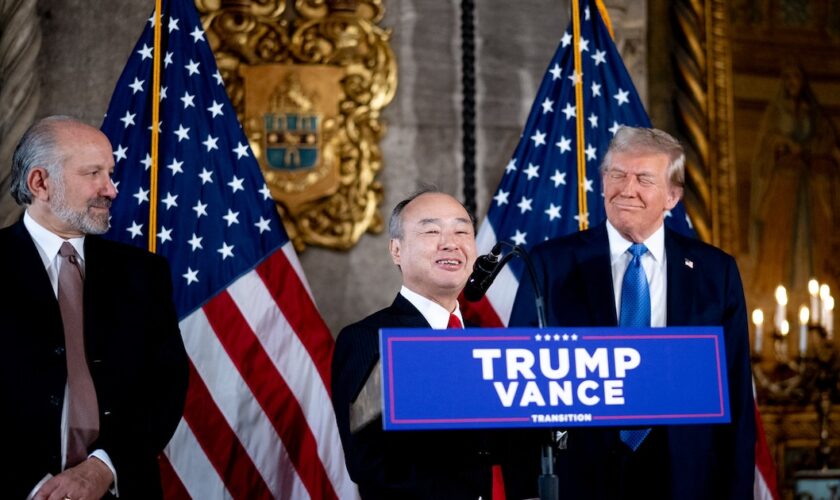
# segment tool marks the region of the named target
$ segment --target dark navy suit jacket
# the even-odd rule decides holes
[[[516,446],[529,436],[520,432],[482,431],[407,431],[383,432],[381,417],[353,435],[349,429],[349,410],[379,358],[379,328],[431,328],[422,315],[403,295],[397,295],[392,305],[344,328],[337,337],[332,366],[332,398],[348,468],[352,479],[357,483],[363,499],[456,499],[475,500],[480,496],[485,499],[491,498],[491,466],[501,463],[508,500],[536,497],[539,471],[539,448]]]
[[[85,237],[84,321],[86,354],[98,399],[100,434],[89,450],[102,449],[107,452],[117,472],[120,498],[161,498],[161,490],[157,457],[173,434],[182,414],[188,379],[188,365],[172,297],[171,278],[166,260],[143,250],[92,236]],[[61,472],[60,423],[67,372],[62,321],[57,300],[36,247],[22,221],[0,231],[0,274],[6,297],[0,303],[0,421],[8,465],[0,468],[0,482],[4,489],[3,497],[23,499],[45,474]]]
[[[621,442],[616,428],[575,430],[570,431],[567,449],[557,455],[562,498],[609,498],[742,499],[751,498],[754,474],[755,417],[752,393],[746,308],[740,276],[734,259],[717,248],[666,229],[665,244],[667,263],[667,326],[723,326],[724,333],[732,423],[720,425],[657,426],[634,454]],[[547,321],[549,326],[617,326],[607,229],[604,223],[597,227],[540,244],[530,253],[545,300]],[[526,272],[519,287],[510,322],[511,326],[537,325],[532,284]]]

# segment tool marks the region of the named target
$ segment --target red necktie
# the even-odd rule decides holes
[[[501,465],[492,465],[492,500],[506,500],[504,484]]]
[[[59,271],[57,295],[64,329],[67,364],[68,404],[67,408],[68,434],[66,467],[72,467],[87,459],[87,448],[98,436],[99,424],[98,405],[94,386],[86,360],[84,341],[83,300],[83,278],[76,251],[69,242],[64,242],[59,250],[59,254],[63,260]]]
[[[463,326],[461,322],[457,316],[451,313],[450,314],[449,319],[447,327],[451,329],[454,328],[460,329],[464,327]]]

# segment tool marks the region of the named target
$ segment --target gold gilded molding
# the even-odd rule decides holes
[[[738,235],[737,201],[735,197],[736,172],[734,159],[732,73],[731,52],[726,2],[722,0],[680,0],[673,4],[674,27],[676,41],[675,52],[675,76],[677,84],[676,121],[686,146],[686,171],[688,179],[686,206],[700,238],[733,253],[738,251]]]
[[[396,63],[390,44],[390,32],[377,25],[384,15],[383,0],[242,0],[195,0],[228,92],[262,168],[289,235],[299,252],[309,244],[342,250],[351,248],[365,232],[379,233],[385,228],[379,208],[383,199],[383,188],[376,176],[383,166],[379,143],[385,132],[380,113],[393,99],[397,86]],[[313,128],[302,131],[294,128],[303,122]]]

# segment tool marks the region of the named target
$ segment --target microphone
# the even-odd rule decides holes
[[[484,295],[492,283],[502,266],[499,257],[501,253],[501,243],[497,243],[491,250],[489,254],[480,256],[475,260],[473,271],[468,280],[463,291],[465,298],[469,301],[475,302],[480,300]]]

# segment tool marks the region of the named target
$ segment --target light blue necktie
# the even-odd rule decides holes
[[[649,251],[644,244],[634,243],[628,250],[632,255],[632,259],[628,265],[623,278],[621,294],[619,326],[626,327],[649,327],[651,318],[651,306],[649,286],[640,258]],[[621,440],[634,451],[637,449],[650,432],[650,428],[645,429],[629,429],[620,431]]]

